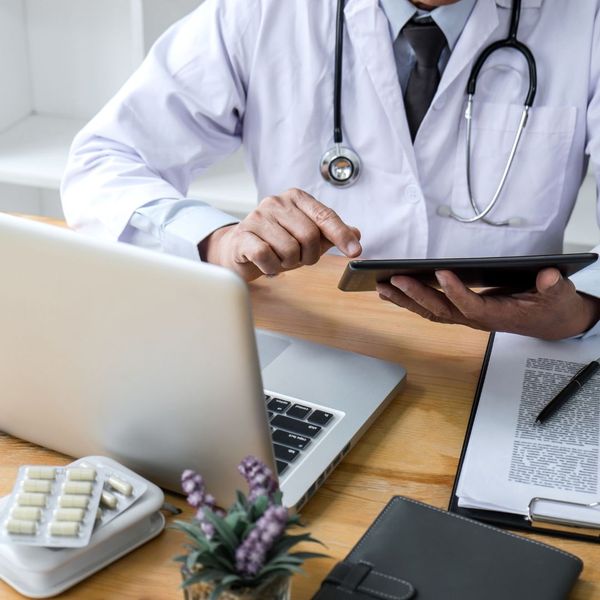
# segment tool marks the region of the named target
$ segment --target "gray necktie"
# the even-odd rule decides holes
[[[442,31],[432,19],[428,18],[420,21],[410,20],[401,31],[414,51],[416,60],[408,80],[407,86],[404,96],[405,108],[412,140],[414,141],[420,125],[429,107],[437,89],[440,79],[438,64],[442,52],[446,44],[446,39]]]

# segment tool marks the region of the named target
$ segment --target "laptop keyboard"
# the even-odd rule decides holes
[[[277,469],[279,476],[283,475],[293,463],[295,463],[317,437],[323,435],[324,431],[334,423],[333,413],[292,401],[283,399],[270,395],[264,395],[267,405]]]

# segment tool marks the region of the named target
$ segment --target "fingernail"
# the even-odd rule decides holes
[[[551,287],[552,287],[558,283],[562,277],[560,272],[557,270],[555,273],[555,275],[551,283]]]
[[[376,289],[380,297],[384,299],[389,299],[390,297],[390,291],[385,288],[380,288],[378,285]]]
[[[445,287],[447,286],[447,279],[445,274],[439,271],[436,271],[435,274],[437,280],[440,285],[440,286]]]
[[[359,243],[353,241],[348,244],[347,249],[349,254],[352,255],[357,255],[361,253],[362,249]]]
[[[406,291],[406,287],[405,282],[401,279],[397,279],[399,278],[392,277],[391,280],[391,284],[395,287],[399,289],[400,291],[404,292]]]

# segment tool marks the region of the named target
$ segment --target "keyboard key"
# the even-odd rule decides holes
[[[289,465],[284,462],[278,460],[277,459],[276,464],[278,475],[282,475],[287,469]]]
[[[278,413],[284,413],[290,405],[291,403],[288,401],[276,398],[273,398],[268,404],[268,410]]]
[[[320,433],[322,428],[319,426],[301,421],[279,414],[272,420],[271,424],[277,428],[287,429],[292,432],[309,437],[315,437]]]
[[[319,425],[323,426],[327,425],[332,418],[334,414],[318,410],[315,410],[308,419],[309,422]]]
[[[292,417],[300,419],[304,419],[310,414],[311,410],[310,408],[299,404],[295,404],[287,411],[286,415]]]
[[[283,444],[301,450],[305,449],[309,445],[310,441],[309,439],[303,436],[288,432],[280,430],[275,430],[272,436],[273,441],[277,443]]]
[[[270,396],[265,394],[265,401],[269,402],[268,401],[272,398]]]
[[[299,456],[299,451],[294,449],[283,446],[279,444],[273,444],[274,448],[274,452],[276,459],[282,460],[288,462],[293,462]]]
[[[269,421],[273,419],[274,415],[274,413],[272,411],[268,411],[268,417]]]

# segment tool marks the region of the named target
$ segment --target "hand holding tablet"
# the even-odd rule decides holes
[[[349,263],[339,283],[340,289],[347,291],[361,291],[376,290],[382,299],[437,323],[458,324],[486,331],[501,331],[550,340],[558,340],[579,335],[587,331],[600,320],[600,298],[580,293],[568,277],[582,268],[596,261],[597,254],[490,258],[406,260],[396,261],[353,261]],[[472,288],[488,288],[479,294]]]

